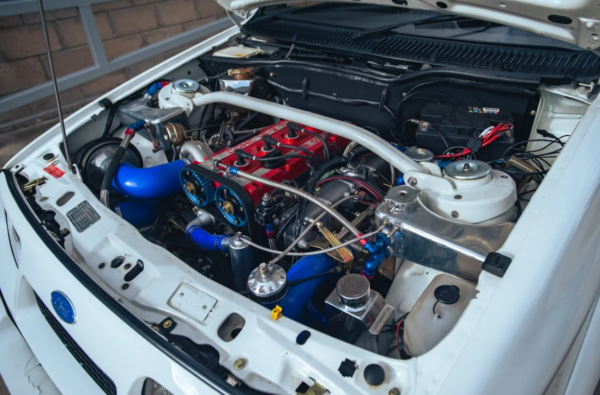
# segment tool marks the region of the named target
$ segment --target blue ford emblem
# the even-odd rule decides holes
[[[53,308],[56,313],[60,319],[66,323],[70,324],[74,324],[76,320],[76,316],[75,309],[73,305],[67,296],[63,293],[59,291],[53,291],[51,294],[51,300]]]

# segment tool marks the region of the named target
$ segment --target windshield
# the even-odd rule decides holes
[[[580,50],[576,46],[520,29],[480,20],[447,14],[389,6],[369,5],[349,3],[321,3],[314,5],[300,8],[286,7],[269,7],[263,10],[262,18],[270,19],[274,17],[285,20],[361,30],[361,33],[355,34],[355,39],[372,37],[386,33],[395,33],[401,35],[460,41],[526,46],[562,48],[576,50]]]

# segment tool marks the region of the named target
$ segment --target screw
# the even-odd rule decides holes
[[[396,388],[393,388],[389,390],[388,394],[391,395],[400,395],[400,390]]]
[[[184,293],[182,292],[178,295],[181,297],[185,296],[184,295]]]
[[[509,177],[505,175],[501,175],[501,178],[506,179]]]
[[[40,201],[44,201],[48,200],[48,197],[44,196],[43,195],[40,199]]]
[[[100,263],[98,267],[99,269],[103,269],[105,267],[105,263]]]
[[[457,211],[453,211],[452,210],[451,215],[453,218],[457,218],[459,217],[459,213]]]
[[[404,97],[408,96],[407,95],[407,92],[403,92],[402,95]]]
[[[463,172],[470,172],[472,169],[470,164],[469,163],[465,163],[462,169]]]
[[[163,328],[167,329],[171,327],[173,323],[171,320],[166,320],[165,322],[164,320],[162,327],[163,325]]]
[[[236,360],[233,365],[234,369],[238,370],[242,370],[246,365],[246,361],[244,359],[240,358],[241,359]]]
[[[203,305],[202,308],[202,310],[206,310],[207,306],[205,305]]]
[[[414,177],[409,177],[407,181],[408,185],[412,186],[416,186],[417,184],[417,179]]]
[[[535,114],[536,116],[536,111],[534,110],[533,109],[530,113],[530,115],[534,116]]]
[[[127,290],[129,288],[129,284],[125,283],[127,284],[123,284],[122,287],[123,290]]]
[[[456,195],[455,194],[454,199],[458,200],[462,199],[462,195]]]

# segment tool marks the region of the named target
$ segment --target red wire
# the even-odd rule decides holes
[[[500,133],[510,129],[514,126],[510,124],[503,124],[501,123],[493,127],[492,131],[482,138],[482,143],[481,147],[485,147],[500,137],[501,135]],[[435,158],[438,159],[452,159],[457,158],[468,155],[472,152],[470,148],[464,148],[460,153],[443,155],[436,155]]]

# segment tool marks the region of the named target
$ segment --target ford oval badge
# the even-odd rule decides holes
[[[75,309],[72,303],[67,296],[63,293],[59,291],[53,291],[51,294],[51,302],[54,310],[60,319],[66,323],[70,324],[74,324],[76,320],[76,316]]]

